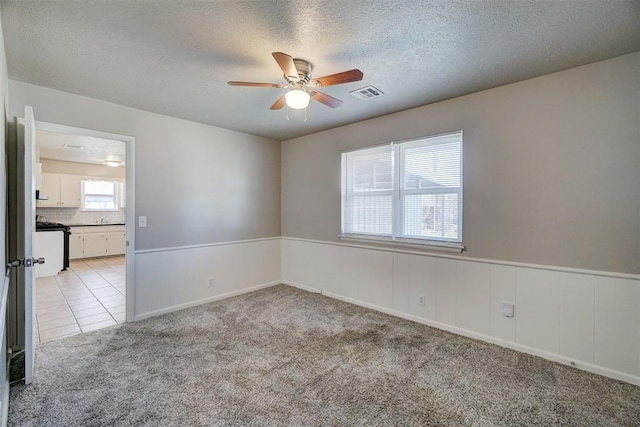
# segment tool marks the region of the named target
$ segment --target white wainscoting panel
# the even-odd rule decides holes
[[[136,252],[135,297],[135,316],[136,320],[200,304],[264,287],[280,283],[280,238],[274,238],[201,246]],[[213,278],[213,287],[209,285],[209,278]]]
[[[554,271],[542,270],[530,268],[518,268],[516,275],[516,307],[518,307],[518,313],[516,317],[516,342],[528,347],[540,349],[553,353],[559,353],[559,333],[558,329],[559,323],[559,273]]]
[[[640,289],[638,282],[625,279],[606,277],[597,277],[595,285],[595,333],[594,360],[595,364],[606,366],[612,369],[640,376],[640,359],[638,355],[640,330],[639,310],[640,306]]]
[[[491,290],[491,265],[489,264],[474,262],[466,262],[462,263],[454,261],[457,265],[456,312],[456,326],[485,335],[489,335],[491,330],[490,324]]]
[[[436,320],[436,314],[437,288],[437,282],[435,278],[436,266],[436,260],[432,258],[427,258],[415,255],[409,255],[409,313],[415,316],[427,319]],[[425,295],[425,306],[419,306],[419,295]],[[371,252],[383,254],[386,252],[373,251]]]
[[[511,342],[515,342],[515,317],[509,318],[502,315],[502,307],[503,303],[511,303],[515,304],[516,298],[516,267],[502,265],[490,264],[491,271],[490,320],[491,327],[489,335],[499,339]],[[515,309],[515,316],[518,316],[518,306]]]
[[[475,338],[483,340],[611,377],[640,385],[640,280],[637,276],[545,266],[536,266],[488,260],[473,260],[456,256],[423,254],[399,249],[383,249],[346,244],[286,238],[282,239],[281,271],[283,283],[319,292],[357,304]],[[516,303],[513,319],[502,316],[502,302]],[[425,295],[425,306],[419,304],[419,295]]]
[[[398,253],[393,253],[393,298],[392,309],[402,312],[408,312],[409,304],[409,261],[410,255]]]
[[[441,323],[455,325],[456,313],[456,298],[457,276],[456,268],[458,263],[453,259],[441,258],[436,258],[436,285],[437,289],[436,302],[436,320]]]
[[[393,253],[381,251],[369,251],[371,258],[371,298],[370,302],[375,305],[383,307],[388,306],[393,299]],[[330,250],[332,246],[324,245]],[[316,288],[322,289],[321,284]]]
[[[594,359],[595,298],[595,284],[596,280],[594,276],[570,273],[559,273],[561,282],[560,291],[560,309],[559,320],[560,344],[559,353],[572,359],[593,363]]]

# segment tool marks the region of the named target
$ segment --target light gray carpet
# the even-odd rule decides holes
[[[131,324],[117,326],[40,345],[37,352],[36,381],[30,386],[14,386],[11,392],[9,424],[41,426],[158,425],[492,425],[640,425],[640,388],[512,351],[281,285],[263,290]]]

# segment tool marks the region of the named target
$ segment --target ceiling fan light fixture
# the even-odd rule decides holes
[[[317,88],[336,85],[363,80],[363,72],[357,69],[353,69],[313,79],[311,75],[312,66],[310,62],[299,58],[293,58],[289,55],[282,52],[271,52],[273,56],[283,73],[287,85],[272,83],[229,81],[228,84],[234,86],[259,87],[284,88],[291,90],[277,99],[269,109],[278,110],[286,106],[292,109],[306,109],[311,98],[320,103],[332,108],[337,108],[342,105],[342,101],[315,89]]]
[[[285,94],[286,103],[289,108],[296,109],[302,109],[306,108],[309,104],[310,100],[310,94],[304,90],[298,89],[294,89]]]
[[[118,167],[120,166],[120,162],[119,161],[109,160],[104,162],[106,163],[106,165],[110,167]]]

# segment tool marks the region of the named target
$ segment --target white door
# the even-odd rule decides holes
[[[25,383],[30,384],[33,380],[36,341],[35,326],[35,273],[30,261],[34,259],[35,219],[35,177],[33,173],[33,168],[35,157],[36,127],[32,107],[26,105],[25,110],[24,135],[24,152],[23,181],[24,187],[23,191],[24,197],[24,226],[22,238],[24,239],[24,254],[25,263],[24,274],[25,282],[24,287],[25,305]]]

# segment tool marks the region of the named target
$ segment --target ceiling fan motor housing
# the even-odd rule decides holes
[[[311,77],[312,64],[306,60],[295,58],[293,58],[293,61],[297,71],[298,71],[298,79],[296,83],[302,84],[306,84],[310,81]],[[284,77],[287,78],[287,76]]]

